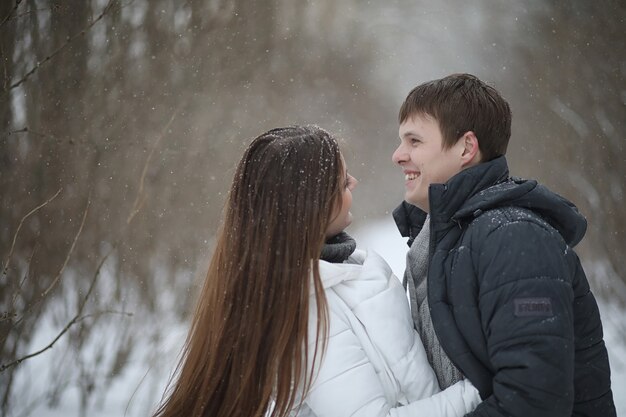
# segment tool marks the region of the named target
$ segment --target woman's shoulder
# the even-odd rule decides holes
[[[387,262],[378,254],[373,251],[364,251],[356,256],[362,256],[363,263],[353,263],[331,264],[320,262],[320,273],[324,287],[332,290],[352,308],[364,301],[374,297],[396,286],[402,288],[399,280],[396,278]]]

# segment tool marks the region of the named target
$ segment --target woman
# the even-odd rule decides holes
[[[177,371],[176,379],[155,416],[282,417],[290,415],[310,416],[460,416],[470,411],[480,401],[476,389],[465,380],[440,393],[433,372],[429,367],[422,344],[413,328],[403,289],[382,258],[355,250],[356,243],[342,230],[350,224],[351,193],[357,181],[347,173],[337,142],[329,133],[315,126],[276,128],[259,136],[250,144],[238,166],[225,208],[224,220]]]

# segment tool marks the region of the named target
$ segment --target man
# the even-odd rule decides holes
[[[576,253],[572,249],[585,235],[586,221],[573,204],[534,182],[509,177],[505,155],[511,131],[511,112],[508,104],[497,91],[472,75],[456,74],[420,85],[410,92],[400,109],[399,145],[393,155],[393,161],[402,167],[405,177],[405,202],[394,211],[394,218],[402,234],[409,237],[405,283],[408,287],[414,320],[442,390],[465,376],[477,387],[483,400],[471,416],[616,416],[610,384],[610,372],[598,308]]]

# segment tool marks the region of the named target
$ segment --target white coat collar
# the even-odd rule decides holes
[[[361,280],[380,280],[381,277],[389,277],[392,273],[391,269],[381,256],[372,250],[368,252],[357,249],[348,259],[345,263],[331,263],[321,260],[319,262],[320,274],[323,288],[328,288],[333,287],[341,283],[358,279]]]

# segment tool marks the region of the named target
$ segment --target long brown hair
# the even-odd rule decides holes
[[[306,394],[309,390],[315,369],[306,369],[311,356],[315,362],[324,349],[328,323],[326,301],[320,278],[318,262],[329,220],[341,197],[342,160],[337,142],[329,133],[316,126],[295,126],[270,130],[254,139],[239,162],[225,208],[224,219],[205,281],[197,303],[191,326],[175,376],[175,382],[170,385],[167,397],[156,412],[155,417],[188,416],[234,417],[286,416],[297,404],[298,392]],[[318,315],[316,340],[310,353],[308,335],[310,285],[314,288]]]

